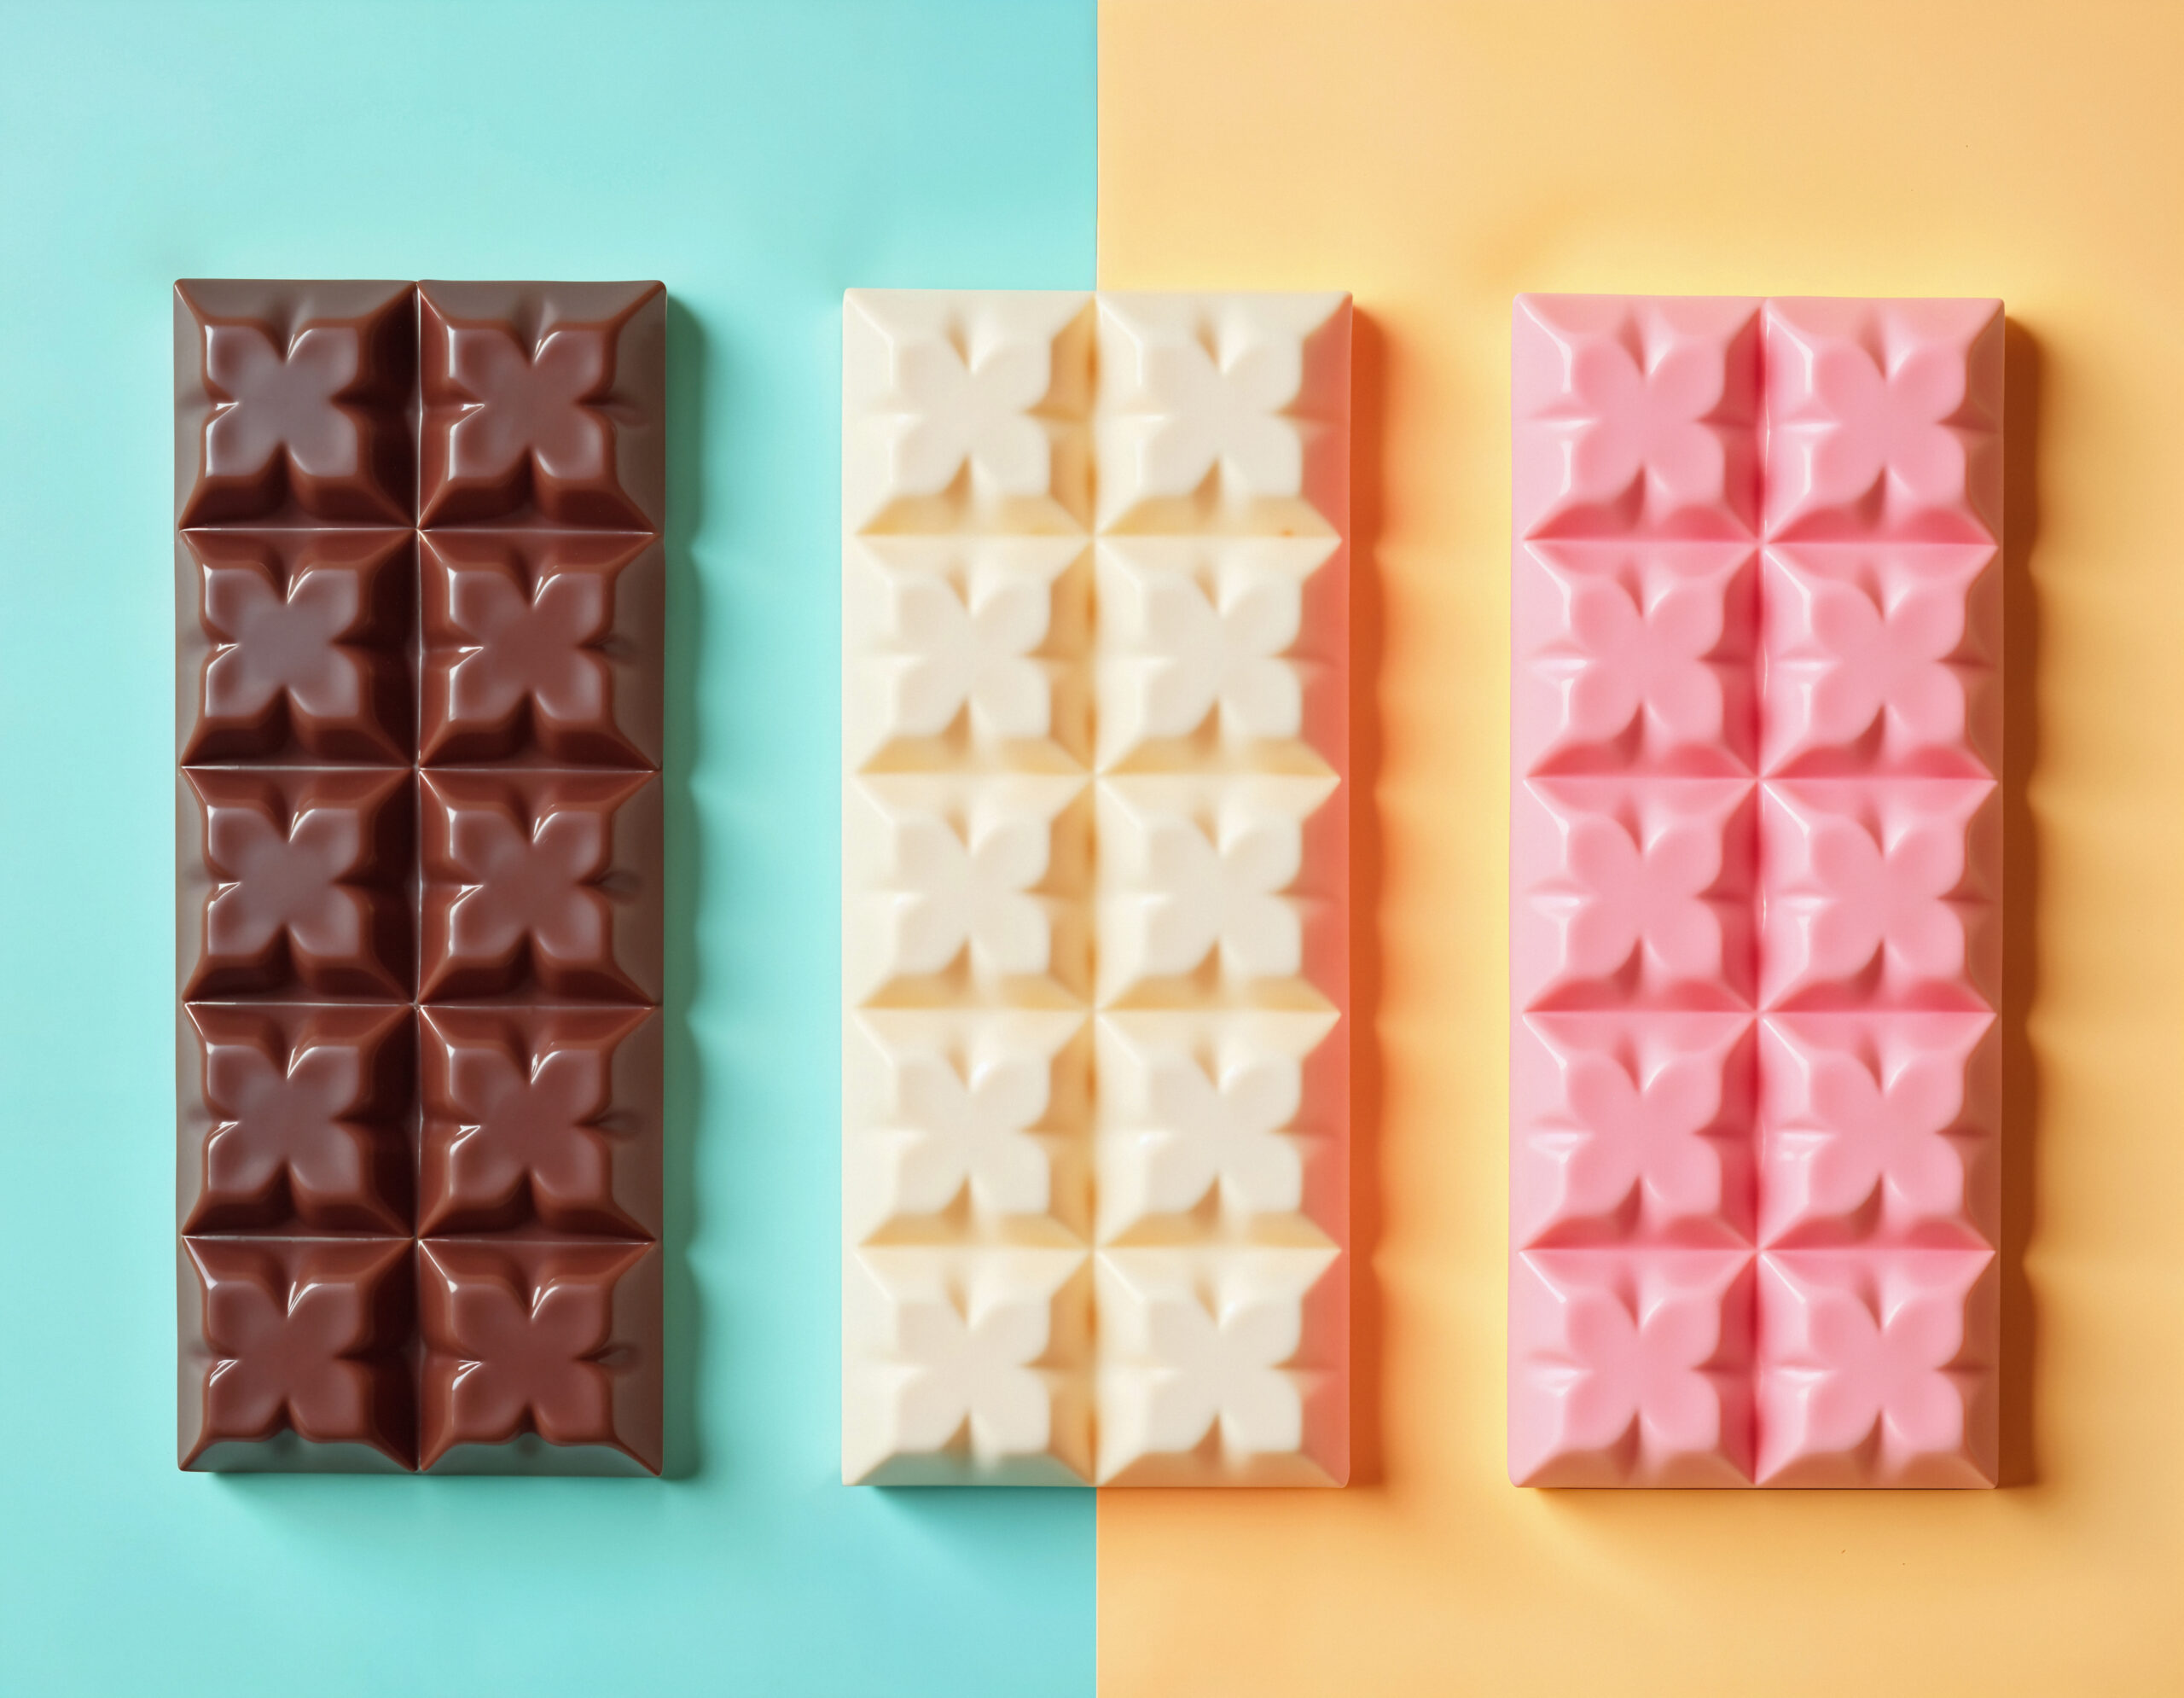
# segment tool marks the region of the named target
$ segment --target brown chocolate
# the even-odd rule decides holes
[[[657,284],[427,283],[421,286],[420,322],[423,407],[421,451],[421,522],[427,526],[520,523],[657,532],[664,511],[664,294]]]
[[[186,1006],[180,1053],[183,1074],[180,1185],[183,1229],[186,1233],[279,1232],[408,1234],[415,1179],[410,1131],[416,1075],[414,1020],[409,1005],[230,1005],[200,1003]]]
[[[411,523],[414,466],[410,421],[416,384],[415,291],[410,284],[385,282],[269,282],[208,279],[179,282],[176,289],[177,515],[183,527],[289,522],[401,526]]]
[[[613,536],[452,532],[427,536],[422,561],[423,646],[421,754],[427,765],[512,761],[590,766],[657,767],[659,759],[662,712],[659,644],[665,562],[658,544]]]
[[[185,282],[176,294],[179,1456],[184,1468],[657,1473],[662,1462],[661,794],[665,299],[658,284],[434,284]]]
[[[518,1007],[427,1009],[421,1029],[422,1123],[418,1219],[421,1232],[454,1234],[513,1229],[655,1239],[660,1228],[659,1017],[653,1010]]]
[[[415,1465],[415,1393],[411,1346],[415,1305],[413,1247],[409,1240],[191,1236],[183,1240],[180,1282],[183,1315],[181,1457],[183,1468],[369,1468],[381,1460],[405,1468]]]
[[[196,764],[282,759],[404,765],[410,759],[415,692],[411,659],[415,547],[411,532],[318,530],[250,532],[202,530],[182,534],[177,542],[177,594],[197,614],[180,623],[178,655],[180,758]]]
[[[537,995],[555,1000],[654,1003],[659,997],[661,944],[659,878],[661,825],[659,783],[651,775],[531,770],[493,771],[434,770],[423,775],[423,991],[427,1001]]]
[[[406,999],[411,976],[415,782],[407,768],[195,767],[183,770],[178,850],[182,903],[181,959],[184,994],[192,998],[249,997]]]
[[[452,1472],[494,1465],[471,1452],[535,1434],[549,1445],[596,1450],[656,1473],[661,1465],[659,1348],[661,1282],[657,1245],[431,1238],[421,1246],[419,1272],[422,1344],[420,1466]]]

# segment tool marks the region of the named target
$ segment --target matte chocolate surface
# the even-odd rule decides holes
[[[661,794],[665,294],[659,284],[322,282],[188,280],[177,285],[178,1456],[184,1468],[657,1473],[662,1462]]]

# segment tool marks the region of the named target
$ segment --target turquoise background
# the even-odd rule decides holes
[[[1095,1582],[1093,1494],[852,1491],[838,1485],[838,457],[839,291],[854,283],[1089,288],[1094,281],[1095,24],[1092,0],[764,4],[42,5],[0,3],[0,707],[9,777],[0,794],[0,1689],[21,1695],[272,1693],[1043,1695],[1092,1689]],[[671,289],[670,910],[670,1482],[183,1476],[173,1461],[170,282],[177,276],[661,277]]]

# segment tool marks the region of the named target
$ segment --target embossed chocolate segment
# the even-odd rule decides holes
[[[426,282],[419,290],[422,401],[420,520],[427,527],[525,519],[567,527],[657,531],[664,513],[665,293],[658,283],[557,283]]]
[[[183,1240],[179,1284],[181,1329],[179,1453],[182,1468],[200,1469],[410,1468],[415,1457],[415,1399],[410,1352],[414,1312],[412,1248],[408,1238],[354,1240],[189,1237]]]
[[[414,1159],[410,1125],[415,1075],[413,1018],[410,1007],[195,1004],[187,1007],[179,1052],[181,1114],[180,1212],[185,1232],[408,1233]]]
[[[652,1238],[660,1229],[660,1021],[648,1009],[518,1008],[427,1008],[421,1015],[421,1134],[419,1230],[432,1236],[531,1229],[556,1233]]]
[[[515,769],[500,771],[432,771],[423,776],[422,999],[433,1002],[538,993],[549,999],[649,1003],[659,998],[660,964],[660,800],[658,779],[648,776]]]
[[[408,531],[288,530],[185,532],[177,536],[177,673],[180,756],[186,764],[270,760],[408,765],[411,742],[415,546]]]
[[[420,1467],[457,1471],[495,1466],[477,1447],[502,1447],[534,1434],[548,1448],[593,1454],[579,1459],[590,1472],[613,1455],[654,1474],[661,1466],[660,1267],[657,1245],[427,1239],[419,1253],[421,1368]],[[542,1457],[540,1471],[552,1471],[555,1458]]]
[[[185,280],[176,285],[177,522],[187,526],[278,522],[402,525],[412,516],[413,456],[410,419],[415,372],[415,294],[410,283]]]
[[[421,759],[432,765],[522,761],[580,765],[657,767],[660,759],[663,551],[656,540],[615,536],[511,532],[437,532],[423,538]]]
[[[184,996],[192,999],[243,997],[407,1000],[410,992],[413,779],[408,769],[190,768],[181,775],[178,854],[179,956]]]

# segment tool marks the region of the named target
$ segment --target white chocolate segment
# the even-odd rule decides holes
[[[1089,1287],[1088,1259],[1081,1251],[920,1248],[865,1248],[845,1256],[844,1273],[844,1479],[848,1484],[1081,1484],[1091,1472],[1089,1414],[1081,1364],[1086,1354]]]
[[[1089,515],[1091,325],[1088,295],[1028,292],[851,291],[845,300],[844,379],[844,532],[1043,534],[1082,529]]]
[[[1066,772],[1087,764],[1090,730],[1089,681],[1082,661],[1089,637],[1091,580],[1089,554],[1081,542],[1065,538],[852,538],[845,553],[844,765],[851,771],[949,770],[969,767]]]
[[[1224,765],[1305,772],[1333,772],[1345,705],[1328,697],[1346,678],[1345,657],[1330,648],[1316,576],[1337,557],[1337,538],[1105,538],[1095,548],[1095,582],[1101,620],[1095,677],[1099,711],[1095,760],[1101,770],[1196,770]]]
[[[1333,295],[1102,294],[1099,305],[1095,510],[1100,531],[1148,533],[1340,534],[1348,526],[1349,318],[1346,297]]]
[[[1348,304],[1346,297],[853,293],[845,300],[844,398],[844,1480],[887,1483],[1339,1485],[1348,1470]]]
[[[1311,1248],[1103,1249],[1096,1259],[1095,1295],[1100,1314],[1097,1477],[1101,1485],[1305,1485],[1340,1483],[1347,1466],[1347,1325],[1334,1246]]]

